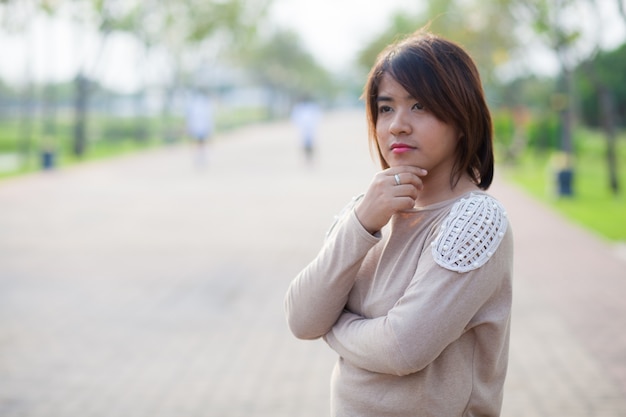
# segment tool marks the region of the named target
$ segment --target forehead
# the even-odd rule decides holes
[[[402,98],[412,98],[412,96],[392,75],[387,72],[385,72],[381,77],[377,93],[377,100],[391,98],[397,99]]]

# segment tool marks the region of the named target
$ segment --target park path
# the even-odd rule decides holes
[[[212,144],[206,166],[199,167],[193,149],[181,144],[136,155],[0,182],[0,417],[320,417],[328,414],[328,382],[335,355],[322,341],[299,341],[291,336],[285,324],[282,302],[289,281],[314,256],[333,217],[349,199],[367,186],[375,169],[368,154],[364,118],[358,111],[328,114],[322,124],[315,164],[304,163],[293,127],[286,123],[256,125],[218,136]],[[508,184],[498,180],[492,192],[506,205],[515,233],[516,257],[515,297],[510,366],[503,411],[504,417],[567,416],[626,417],[626,264],[605,241],[564,220]]]

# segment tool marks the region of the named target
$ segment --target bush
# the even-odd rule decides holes
[[[528,124],[526,130],[528,147],[538,153],[544,153],[552,150],[556,150],[560,149],[560,135],[561,133],[560,122],[556,114],[550,113],[533,118]]]
[[[502,109],[493,113],[493,118],[494,138],[494,142],[505,149],[512,145],[515,132],[515,125],[514,118],[511,111],[507,109]]]

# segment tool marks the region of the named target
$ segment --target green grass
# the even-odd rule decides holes
[[[160,117],[139,119],[133,118],[110,118],[90,114],[88,121],[88,141],[85,152],[82,156],[78,157],[73,154],[72,148],[73,126],[73,115],[64,114],[58,117],[54,125],[54,134],[45,134],[44,121],[37,119],[26,129],[21,119],[0,119],[0,155],[18,155],[20,163],[17,169],[0,169],[0,179],[17,176],[41,170],[42,164],[42,149],[52,146],[55,156],[54,161],[56,169],[90,161],[116,157],[149,149],[170,143],[188,140],[185,134],[185,123],[181,116],[165,120]],[[268,120],[268,114],[264,108],[251,108],[225,109],[216,113],[216,132],[220,133],[246,124]],[[29,141],[24,141],[23,137],[30,137]]]
[[[626,241],[626,138],[623,134],[618,141],[618,165],[621,194],[615,197],[610,191],[605,156],[606,145],[601,135],[587,131],[578,136],[574,170],[574,197],[558,197],[556,191],[556,183],[553,165],[553,156],[526,153],[515,166],[506,167],[506,176],[535,197],[549,205],[573,221],[612,241]]]
[[[8,154],[19,155],[20,164],[16,170],[0,170],[0,179],[17,176],[41,170],[43,150],[50,148],[54,150],[54,165],[56,169],[84,162],[108,158],[152,148],[164,142],[159,127],[151,121],[146,121],[144,134],[140,140],[136,139],[135,134],[138,124],[134,121],[124,120],[109,120],[94,118],[89,121],[87,136],[88,140],[85,153],[79,157],[74,155],[72,149],[72,120],[68,118],[60,119],[56,122],[54,134],[45,134],[41,123],[34,123],[30,128],[30,138],[27,142],[22,139],[26,131],[14,120],[3,120],[0,124],[0,154]],[[109,130],[115,130],[115,137],[111,137]]]

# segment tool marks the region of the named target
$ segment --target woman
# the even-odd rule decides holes
[[[291,283],[285,301],[289,327],[299,339],[323,338],[339,356],[331,381],[331,414],[338,417],[433,416],[497,416],[500,412],[507,364],[512,290],[512,236],[503,207],[485,192],[493,178],[492,124],[478,72],[471,58],[457,45],[427,32],[418,32],[382,52],[369,75],[364,93],[372,148],[379,157],[383,169],[375,176],[365,194],[352,202],[332,227],[319,254]]]

